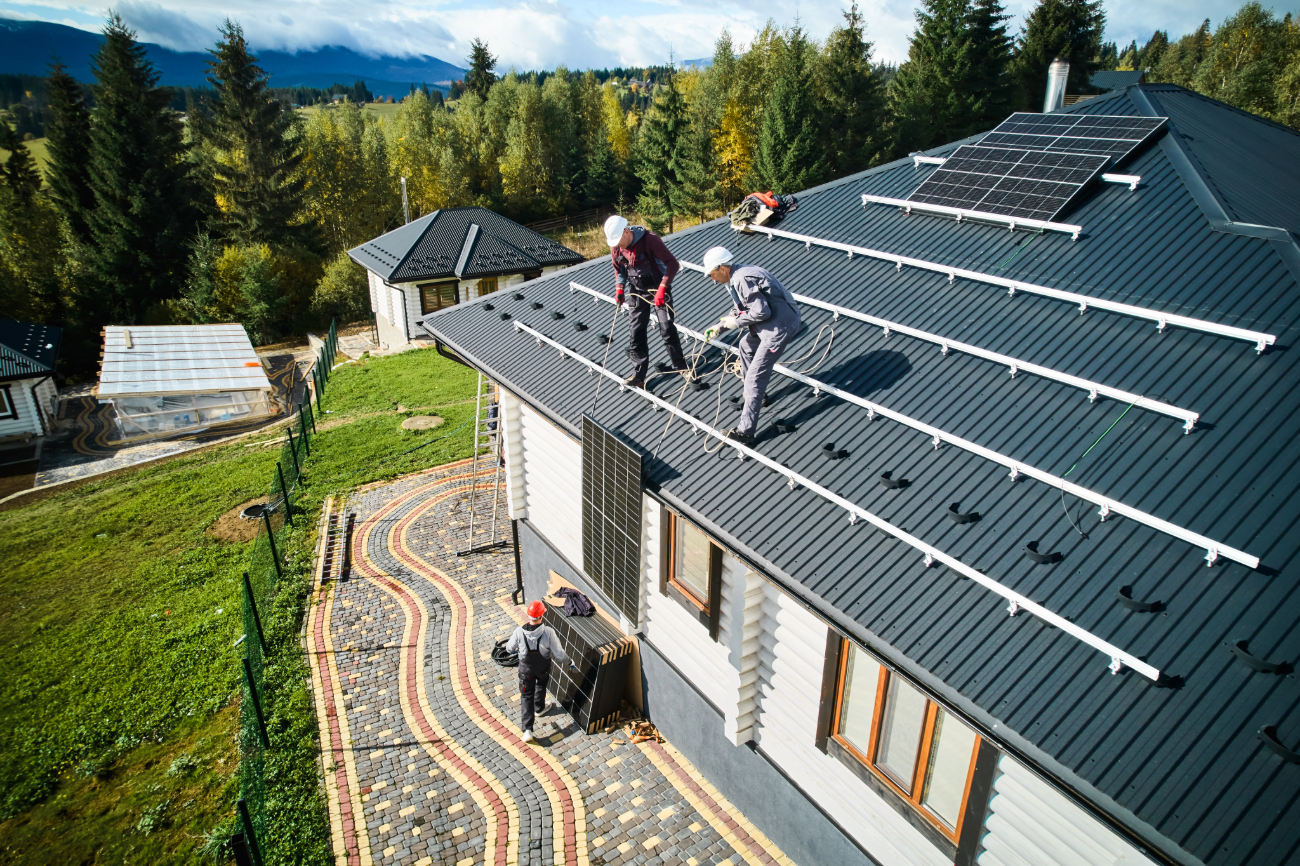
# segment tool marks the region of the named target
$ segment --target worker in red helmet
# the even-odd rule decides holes
[[[553,659],[568,664],[569,670],[577,670],[564,651],[555,630],[541,623],[547,607],[541,600],[535,600],[527,606],[528,623],[518,627],[505,645],[506,652],[518,653],[522,719],[520,723],[524,742],[534,742],[533,730],[535,715],[545,715],[551,707],[545,700]]]

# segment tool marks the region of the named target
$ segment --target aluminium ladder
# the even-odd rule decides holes
[[[474,451],[469,510],[469,548],[456,552],[456,556],[466,556],[506,547],[510,544],[507,540],[496,541],[502,461],[500,453],[501,429],[500,407],[494,382],[479,372],[476,390],[476,405]],[[492,459],[495,464],[492,480],[492,513],[490,539],[486,544],[475,545],[475,510],[477,490],[480,479],[479,466],[480,456]]]

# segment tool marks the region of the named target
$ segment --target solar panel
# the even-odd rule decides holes
[[[1015,217],[1047,221],[1063,210],[1088,182],[1102,171],[1111,159],[1104,155],[1083,155],[985,146],[981,145],[962,145],[909,196],[909,201]]]
[[[1106,155],[1118,163],[1138,146],[1157,132],[1168,120],[1162,117],[1101,116],[1084,115],[1015,113],[981,140],[981,145],[988,147],[1002,147],[1058,153]]]
[[[588,416],[583,416],[582,423],[583,566],[586,573],[609,600],[632,622],[639,622],[642,510],[641,455],[617,439]]]

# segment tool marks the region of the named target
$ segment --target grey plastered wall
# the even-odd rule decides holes
[[[877,862],[845,836],[843,832],[761,754],[745,745],[734,747],[725,734],[723,716],[679,674],[647,640],[640,640],[642,686],[647,714],[662,733],[694,766],[760,830],[799,866],[834,864],[838,866],[871,866]]]
[[[524,587],[524,602],[545,598],[550,579],[549,572],[554,571],[598,603],[602,603],[602,597],[579,571],[553,549],[526,519],[521,519],[518,524],[519,532],[519,554]],[[603,607],[614,609],[609,604],[605,603]]]

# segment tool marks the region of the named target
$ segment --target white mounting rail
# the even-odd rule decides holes
[[[865,314],[851,309],[792,292],[791,294],[798,302],[833,312],[837,320],[842,315],[883,328],[886,338],[895,332],[939,345],[944,356],[950,351],[958,351],[1008,366],[1012,379],[1019,373],[1029,373],[1083,389],[1089,393],[1090,402],[1102,395],[1155,412],[1176,418],[1184,422],[1184,431],[1190,434],[1199,418],[1199,413],[1184,409],[1109,386],[958,341]],[[681,266],[703,273],[703,267],[679,259]]]
[[[1129,185],[1130,190],[1136,190],[1137,187],[1141,180],[1141,176],[1106,173],[1101,174],[1101,180],[1108,183],[1125,184]]]
[[[969,209],[957,208],[941,205],[867,194],[862,194],[863,204],[874,203],[899,206],[909,213],[913,210],[955,216],[959,223],[963,218],[1009,226],[1012,231],[1018,228],[1032,228],[1056,231],[1071,234],[1073,240],[1077,240],[1082,230],[1082,226],[997,214]]]
[[[967,440],[819,380],[807,376],[778,363],[773,367],[776,372],[813,387],[814,395],[824,392],[866,409],[869,422],[879,415],[926,434],[936,449],[944,442],[1008,468],[1010,478],[1014,481],[1022,475],[1032,478],[1099,506],[1099,516],[1103,520],[1112,515],[1124,516],[1205,550],[1207,565],[1212,566],[1222,556],[1254,569],[1260,564],[1258,558],[1140,510],[1108,498],[1096,492]],[[570,282],[571,293],[576,287],[592,295],[597,299],[613,303],[608,296],[575,282]],[[704,335],[676,322],[677,329],[703,342]],[[718,340],[713,340],[708,343],[730,353],[738,353],[736,349]]]
[[[938,562],[1008,600],[1008,612],[1013,615],[1022,610],[1028,612],[1109,656],[1111,660],[1110,669],[1114,674],[1126,666],[1154,681],[1159,679],[1160,671],[1135,656],[1124,651],[950,556],[804,476],[800,475],[753,449],[725,437],[723,433],[678,408],[671,403],[639,388],[627,389],[621,377],[530,327],[516,321],[514,325],[516,331],[532,336],[539,346],[545,344],[586,366],[591,373],[604,376],[619,384],[619,390],[631,392],[684,420],[695,429],[720,440],[735,449],[741,459],[748,457],[785,477],[790,488],[801,485],[848,511],[851,525],[863,520],[885,533],[902,541],[921,552],[926,566]]]
[[[921,164],[943,165],[948,159],[944,157],[929,156],[922,154],[913,154],[914,167],[919,168]]]
[[[1156,322],[1160,332],[1170,325],[1256,343],[1257,353],[1276,342],[1275,335],[1206,321],[1190,317],[1164,313],[1133,305],[1116,302],[1011,279],[857,246],[763,226],[751,225],[736,230],[767,234],[769,238],[780,237],[802,242],[807,247],[815,245],[846,252],[851,257],[857,255],[895,263],[900,272],[904,265],[947,275],[950,283],[956,278],[960,278],[1006,288],[1011,296],[1020,291],[1077,304],[1081,314],[1092,308],[1104,310]]]

